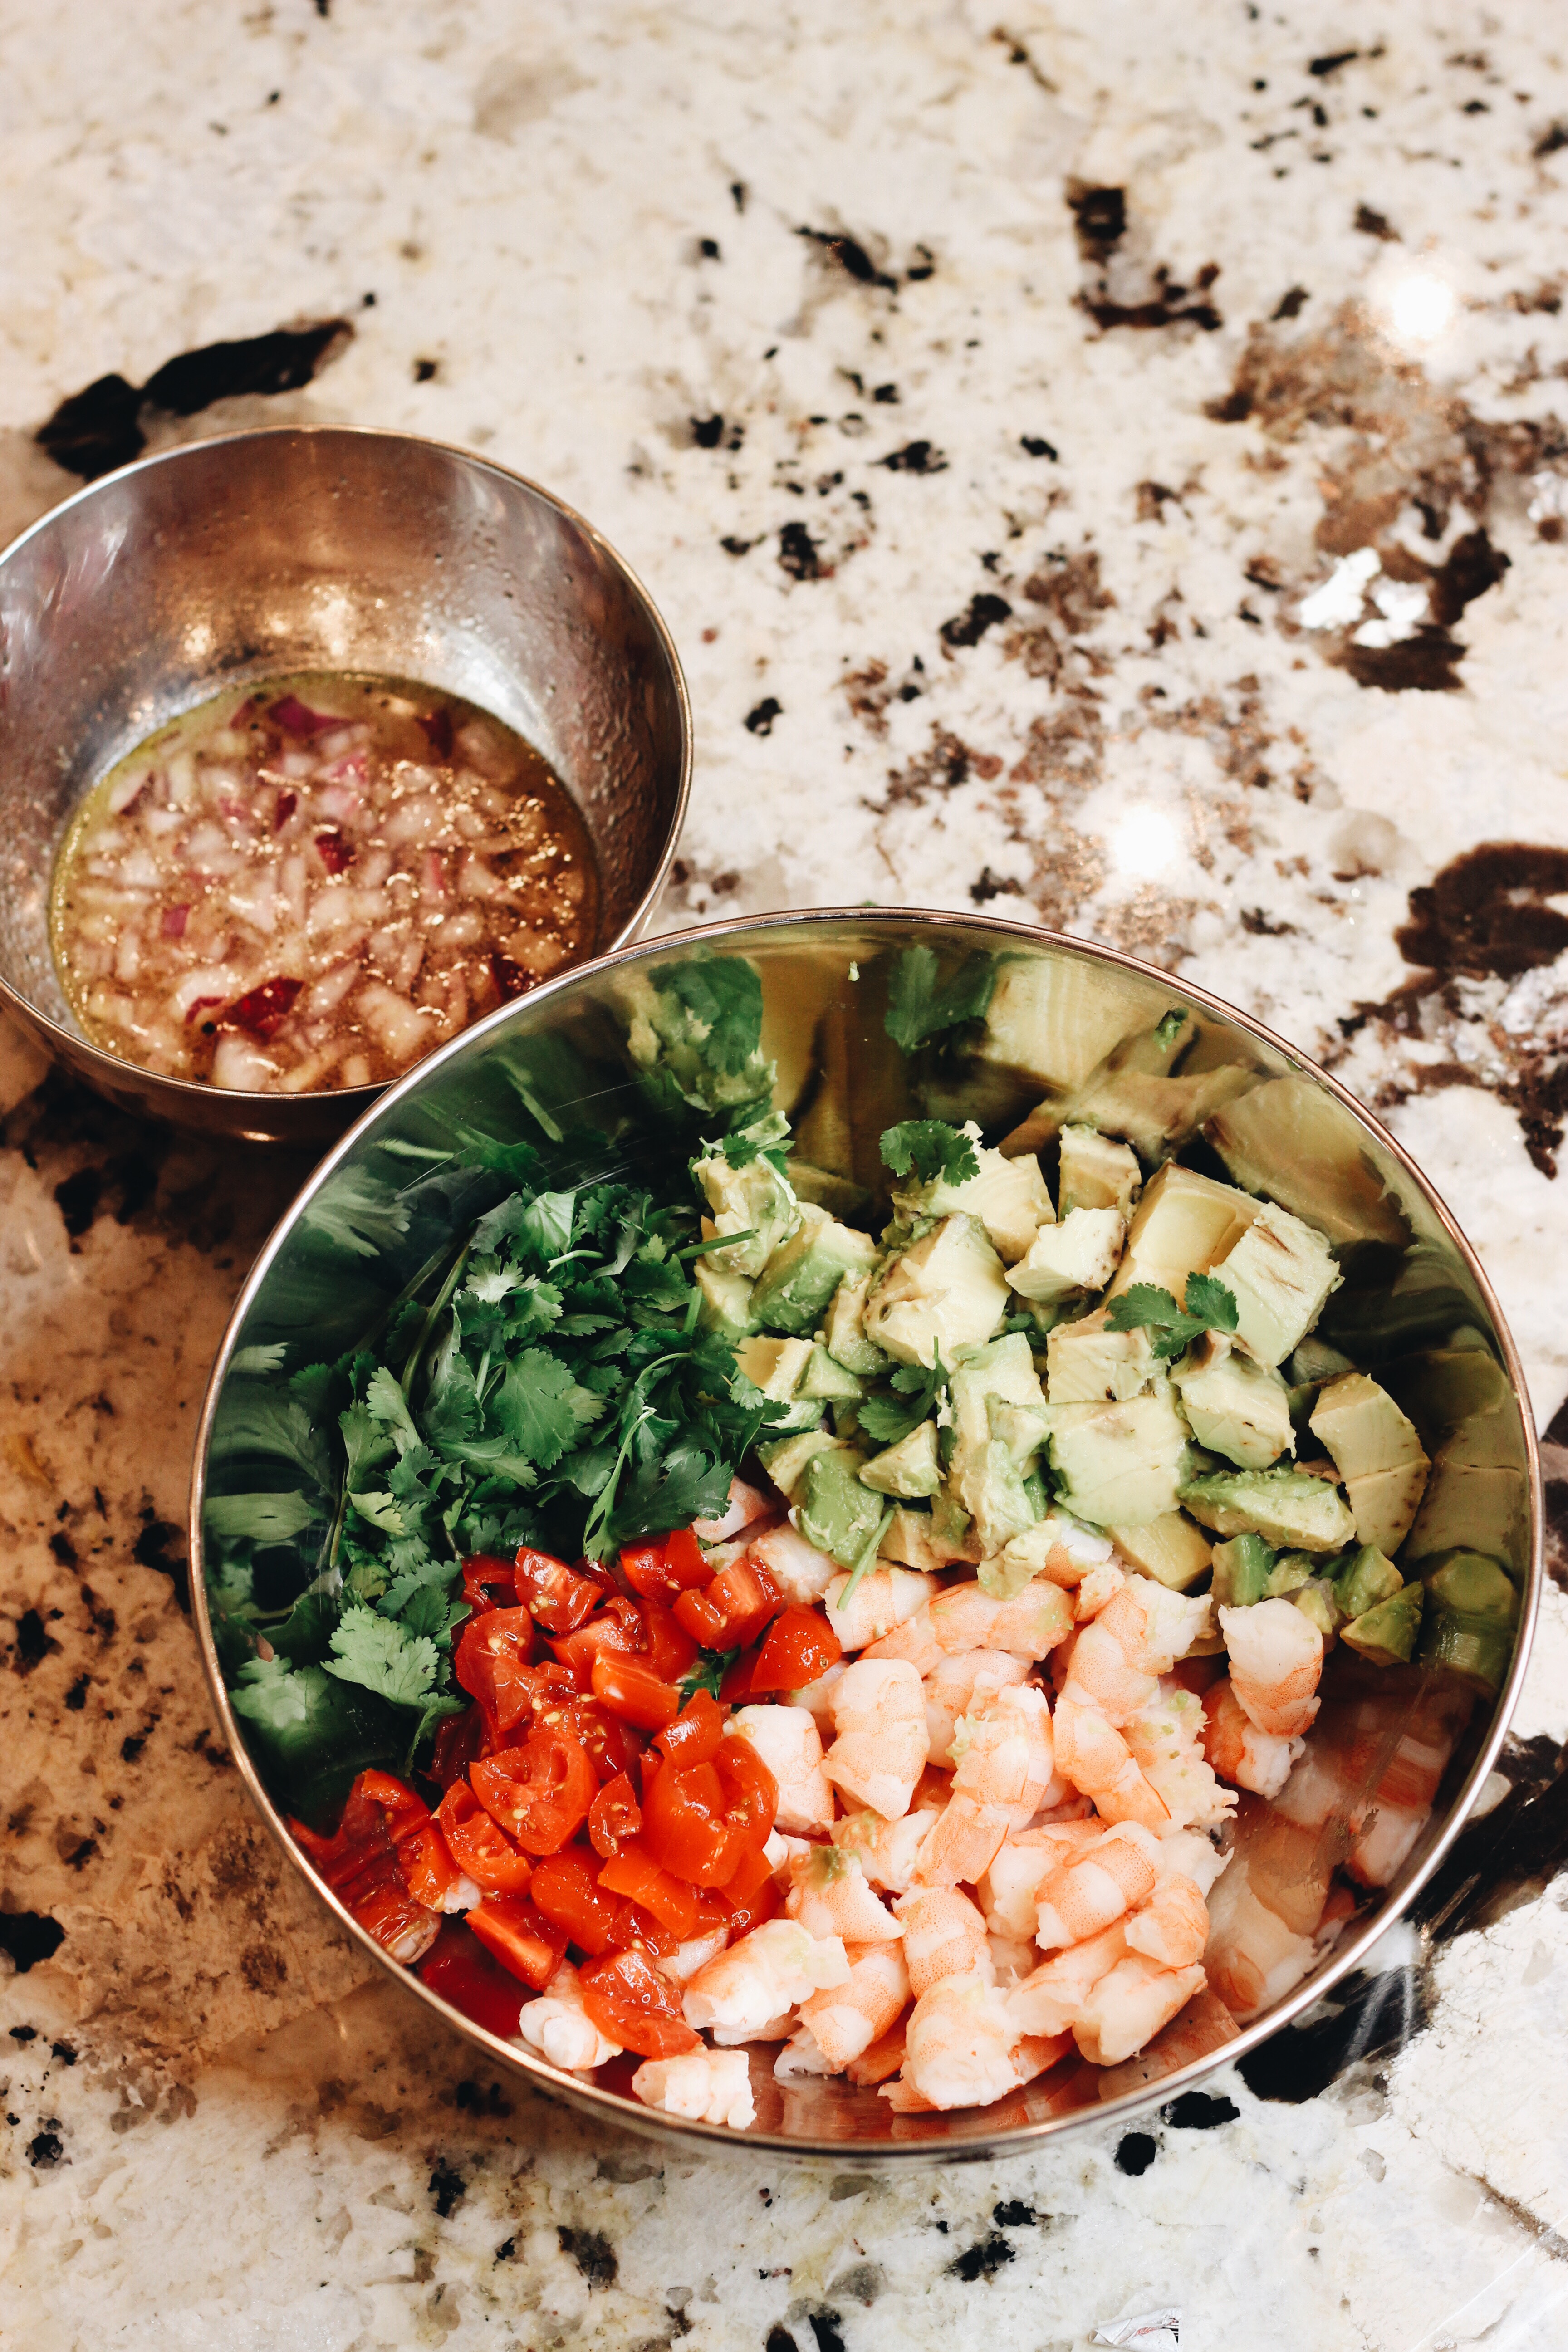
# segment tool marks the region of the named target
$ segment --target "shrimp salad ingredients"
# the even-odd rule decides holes
[[[94,790],[73,824],[57,864],[50,913],[55,959],[67,996],[90,1042],[163,1075],[243,1091],[291,1092],[386,1082],[478,1017],[593,948],[596,922],[595,867],[583,823],[542,759],[509,729],[459,699],[397,681],[310,673],[215,698],[139,747]]]
[[[271,1494],[220,1497],[212,1607],[238,1712],[292,1802],[299,1842],[361,1925],[461,2011],[569,2074],[624,2063],[636,2096],[675,2116],[741,2130],[754,2119],[753,2080],[838,2076],[906,2116],[996,2104],[1057,2069],[1122,2069],[1139,2082],[1214,2048],[1297,1981],[1416,1843],[1476,1696],[1496,1693],[1519,1607],[1505,1567],[1479,1553],[1409,1544],[1429,1478],[1428,1454],[1398,1401],[1318,1330],[1342,1272],[1327,1236],[1278,1203],[1083,1121],[1040,1146],[930,1118],[881,1132],[890,1217],[806,1161],[773,1103],[754,972],[719,957],[627,982],[627,1066],[668,1122],[643,1192],[605,1178],[561,1186],[542,1145],[506,1148],[506,1191],[394,1317],[390,1339],[269,1391],[300,1461],[330,1407],[342,1440],[335,1502]],[[287,1610],[262,1607],[255,1572],[286,1504],[297,1529],[321,1513],[323,1568]]]

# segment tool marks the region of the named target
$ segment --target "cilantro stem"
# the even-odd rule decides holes
[[[672,1258],[678,1262],[701,1255],[709,1252],[735,1245],[755,1237],[757,1229],[752,1228],[735,1233],[721,1234],[686,1246],[672,1253]]]
[[[408,1358],[399,1384],[405,1399],[410,1396],[413,1381],[430,1338],[441,1316],[450,1304],[473,1246],[472,1235],[461,1248],[425,1317],[415,1346]]]
[[[836,1607],[842,1611],[878,1555],[880,1543],[893,1517],[894,1506],[890,1503],[885,1506],[877,1526],[851,1568],[847,1581],[838,1597]]]

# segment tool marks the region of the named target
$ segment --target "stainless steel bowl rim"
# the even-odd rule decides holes
[[[268,426],[176,444],[141,457],[94,479],[53,507],[0,549],[0,564],[8,561],[63,515],[127,478],[201,452],[276,437],[324,436],[420,444],[521,487],[545,502],[582,531],[621,575],[644,611],[670,668],[680,719],[681,761],[675,810],[665,849],[644,893],[601,956],[609,956],[636,940],[664,887],[689,809],[693,756],[690,698],[672,635],[641,579],[602,532],[565,500],[533,479],[457,444],[388,427],[339,425]],[[77,1059],[89,1058],[111,1081],[140,1068],[60,1025],[47,1012],[26,1000],[0,972],[0,1004],[12,1006],[26,1024],[68,1045]],[[326,1090],[346,1108],[358,1103],[369,1108],[390,1089],[371,1087]],[[213,1090],[188,1080],[159,1073],[159,1085],[180,1096],[205,1100]],[[275,1096],[237,1089],[226,1090],[236,1106],[271,1107]]]
[[[1344,1936],[1302,1985],[1220,2049],[1116,2099],[951,2147],[939,2142],[819,2142],[686,2121],[563,2071],[476,2024],[390,1957],[321,1881],[290,1835],[250,1756],[229,1705],[206,1605],[202,1529],[205,1456],[217,1402],[245,1317],[294,1222],[375,1119],[458,1052],[515,1017],[515,1006],[503,1006],[440,1048],[385,1092],[325,1157],[268,1240],[237,1300],[210,1377],[197,1431],[189,1510],[190,1583],[204,1665],[226,1739],[263,1820],[289,1861],[370,1959],[494,2061],[518,2069],[544,2089],[647,2137],[672,2136],[718,2149],[755,2150],[806,2161],[831,2158],[840,2168],[881,2168],[890,2162],[968,2163],[1022,2155],[1068,2130],[1116,2122],[1168,2101],[1216,2069],[1240,2059],[1327,1994],[1392,1927],[1436,1869],[1464,1825],[1500,1751],[1527,1671],[1543,1580],[1543,1513],[1535,1427],[1521,1360],[1489,1279],[1455,1219],[1411,1155],[1341,1081],[1266,1025],[1211,992],[1115,949],[1024,922],[932,909],[841,906],[741,918],[665,934],[605,954],[542,984],[526,998],[530,1007],[616,965],[761,931],[833,922],[902,930],[954,924],[1067,950],[1163,984],[1182,998],[1248,1033],[1331,1091],[1412,1177],[1462,1257],[1494,1322],[1523,1424],[1531,1520],[1530,1554],[1512,1661],[1484,1740],[1434,1843],[1393,1906],[1376,1906],[1366,1925]]]

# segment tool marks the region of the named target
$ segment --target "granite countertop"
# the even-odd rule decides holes
[[[1559,1173],[1568,1108],[1568,67],[1553,10],[1131,5],[721,8],[471,0],[261,0],[244,7],[12,10],[0,143],[9,234],[0,263],[0,539],[135,448],[255,422],[354,420],[419,430],[493,454],[580,505],[642,572],[682,648],[698,722],[692,814],[658,922],[858,899],[997,909],[1120,944],[1237,1000],[1336,1068],[1424,1162],[1481,1252],[1526,1360],[1554,1502],[1568,1507],[1568,1189]],[[1490,1801],[1419,1906],[1334,2003],[1134,2130],[1089,2129],[1006,2165],[835,2175],[735,2149],[713,2159],[599,2127],[482,2067],[345,1948],[279,1863],[213,1728],[187,1612],[181,1520],[205,1373],[249,1259],[306,1171],[139,1126],[70,1084],[0,1035],[0,1774],[8,1825],[0,1854],[0,2329],[16,2347],[503,2346],[829,2352],[957,2343],[1066,2352],[1127,2315],[1177,2310],[1184,2351],[1426,2352],[1568,2342],[1567,1778],[1568,1611],[1560,1518],[1533,1669]]]

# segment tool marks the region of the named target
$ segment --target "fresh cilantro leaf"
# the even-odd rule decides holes
[[[649,975],[656,990],[676,998],[697,1025],[698,1038],[716,1069],[727,1076],[741,1075],[760,1046],[763,1010],[762,983],[756,970],[743,959],[714,956],[660,966]]]
[[[209,1535],[221,1545],[247,1539],[259,1546],[288,1544],[310,1524],[315,1513],[301,1492],[286,1493],[254,1493],[207,1496],[205,1507],[205,1523]]]
[[[374,1422],[390,1433],[400,1454],[423,1443],[400,1385],[385,1367],[379,1367],[367,1384],[364,1404]]]
[[[888,1034],[904,1053],[912,1053],[936,1036],[964,1023],[982,1019],[988,1009],[996,982],[997,959],[980,950],[968,955],[946,982],[940,982],[938,957],[930,946],[920,945],[902,950],[892,968],[885,1024]]]
[[[284,1462],[303,1474],[312,1486],[324,1489],[330,1485],[330,1459],[326,1438],[301,1404],[282,1389],[243,1381],[225,1389],[222,1406],[215,1429],[212,1450],[215,1462],[224,1463],[256,1457]]]
[[[908,1174],[911,1169],[922,1183],[938,1180],[957,1186],[978,1175],[979,1165],[973,1139],[966,1132],[941,1120],[910,1120],[884,1130],[879,1140],[882,1161],[897,1175]]]
[[[350,1489],[363,1484],[365,1474],[387,1461],[395,1451],[395,1442],[363,1402],[348,1406],[341,1415],[339,1423],[347,1456],[347,1484]]]
[[[473,1297],[487,1305],[497,1305],[528,1279],[521,1268],[505,1263],[492,1253],[471,1258],[463,1287],[463,1295]]]
[[[580,1429],[601,1417],[605,1400],[577,1383],[567,1365],[541,1348],[530,1348],[510,1364],[491,1405],[492,1414],[521,1456],[542,1469],[552,1468],[575,1442]]]
[[[318,1234],[353,1254],[370,1258],[393,1246],[408,1233],[412,1211],[394,1188],[362,1169],[345,1167],[332,1175],[300,1213],[300,1227]]]
[[[348,1609],[330,1639],[333,1657],[325,1662],[325,1672],[346,1683],[356,1684],[404,1706],[423,1706],[433,1693],[440,1664],[439,1654],[429,1636],[408,1634],[401,1624],[360,1606]]]
[[[409,1532],[408,1520],[402,1505],[390,1491],[367,1490],[351,1493],[348,1499],[358,1515],[370,1525],[392,1536],[402,1536]]]
[[[341,1602],[338,1593],[311,1589],[300,1596],[282,1626],[269,1633],[273,1648],[296,1666],[319,1664],[328,1654],[331,1633],[340,1615]]]
[[[523,1214],[520,1235],[531,1243],[546,1260],[552,1260],[571,1249],[575,1197],[574,1192],[557,1192],[538,1194]]]
[[[1152,1345],[1155,1359],[1170,1360],[1183,1353],[1194,1339],[1205,1328],[1232,1333],[1237,1327],[1237,1307],[1233,1292],[1215,1276],[1189,1275],[1185,1285],[1186,1308],[1182,1307],[1169,1290],[1158,1286],[1138,1283],[1110,1303],[1106,1328],[1116,1332],[1147,1328],[1154,1336]]]
[[[904,1367],[891,1376],[891,1385],[901,1396],[869,1396],[855,1408],[860,1432],[882,1447],[898,1443],[930,1415],[945,1386],[949,1376],[937,1351],[931,1370],[917,1366]]]
[[[287,1358],[288,1347],[286,1342],[249,1345],[237,1350],[230,1360],[229,1370],[231,1375],[241,1377],[262,1377],[281,1371]]]
[[[759,1118],[745,1117],[744,1123],[731,1129],[718,1148],[731,1166],[740,1167],[749,1164],[763,1152],[779,1165],[784,1155],[775,1150],[789,1136],[789,1124],[781,1112],[770,1110]]]
[[[702,1649],[692,1665],[677,1684],[683,1707],[700,1691],[717,1699],[724,1678],[742,1654],[738,1647],[724,1653]]]
[[[1185,1313],[1208,1328],[1226,1333],[1235,1333],[1238,1319],[1237,1301],[1232,1290],[1215,1276],[1195,1271],[1188,1276],[1184,1286],[1184,1302]]]

